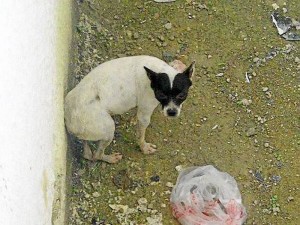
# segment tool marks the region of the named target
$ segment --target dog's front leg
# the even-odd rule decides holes
[[[155,152],[156,150],[156,145],[149,143],[148,144],[145,140],[145,137],[146,129],[150,123],[150,121],[153,110],[149,112],[150,111],[145,112],[145,111],[138,110],[137,117],[138,121],[137,128],[137,133],[138,141],[141,151],[145,154],[151,154]]]

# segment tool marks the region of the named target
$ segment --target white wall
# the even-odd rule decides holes
[[[0,225],[36,225],[51,224],[52,217],[53,203],[64,200],[56,196],[57,180],[58,175],[64,177],[65,173],[65,162],[61,162],[59,170],[57,172],[57,160],[65,160],[64,156],[66,151],[62,111],[64,83],[63,79],[67,74],[68,58],[62,59],[57,47],[60,33],[57,9],[61,6],[61,2],[71,2],[68,0],[2,0],[0,10],[0,137]],[[70,38],[63,34],[66,45],[70,44]],[[70,18],[67,18],[65,26],[70,26]],[[59,159],[57,155],[61,155],[63,159]]]

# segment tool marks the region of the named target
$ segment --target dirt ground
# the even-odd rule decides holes
[[[74,78],[77,82],[93,68],[104,61],[118,57],[143,54],[156,56],[167,61],[179,59],[188,64],[196,60],[196,72],[193,78],[193,86],[183,107],[181,116],[177,119],[166,119],[158,107],[152,118],[151,124],[147,131],[146,140],[159,146],[155,155],[143,155],[139,150],[135,140],[135,128],[134,111],[115,117],[117,127],[114,141],[106,152],[122,152],[123,158],[118,164],[112,165],[101,162],[92,163],[81,158],[82,146],[80,140],[72,140],[72,160],[71,182],[69,194],[69,224],[150,224],[159,225],[178,224],[172,215],[169,203],[171,184],[175,184],[178,173],[176,169],[210,164],[232,175],[237,181],[249,217],[245,224],[300,225],[300,185],[299,153],[300,145],[300,81],[299,42],[287,41],[280,37],[270,18],[273,9],[272,5],[275,1],[211,0],[200,1],[180,0],[170,3],[157,3],[153,1],[127,0],[82,0],[77,2],[79,15],[76,36],[76,52]],[[298,0],[277,1],[280,13],[299,20],[300,5]],[[246,72],[250,81],[246,83]],[[287,12],[283,13],[285,7]]]

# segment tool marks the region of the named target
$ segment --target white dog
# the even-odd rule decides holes
[[[110,144],[114,137],[115,125],[111,115],[124,113],[137,106],[137,111],[138,127],[137,132],[138,140],[141,151],[145,154],[150,154],[156,152],[156,145],[145,142],[145,132],[150,122],[151,115],[160,102],[165,115],[169,117],[175,117],[179,116],[182,104],[187,96],[189,88],[192,84],[191,77],[194,71],[194,62],[185,70],[181,73],[163,61],[157,58],[149,56],[131,56],[112,60],[104,63],[95,68],[87,75],[82,80],[75,88],[68,93],[65,100],[65,120],[68,131],[77,137],[84,140],[84,158],[91,160],[102,160],[111,163],[116,163],[123,157],[119,152],[107,156],[104,152],[105,148]],[[88,141],[98,141],[98,149],[94,154],[88,145]]]

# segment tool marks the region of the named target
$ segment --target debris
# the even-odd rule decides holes
[[[211,165],[189,168],[181,172],[174,187],[170,198],[173,215],[182,225],[201,224],[212,224],[216,225],[227,224],[232,224],[239,225],[243,224],[247,217],[246,210],[242,203],[241,195],[236,182],[234,178],[227,173],[219,171]]]
[[[276,57],[277,55],[282,54],[289,54],[292,50],[296,49],[294,48],[296,47],[290,44],[287,44],[286,46],[282,48],[276,47],[272,48],[266,55],[265,57],[260,58],[256,57],[252,60],[252,64],[250,65],[248,70],[245,74],[245,79],[246,83],[250,83],[250,82],[252,78],[253,77],[257,76],[256,72],[252,70],[254,70],[254,68],[258,68],[259,67]]]
[[[277,29],[279,35],[285,39],[289,41],[299,41],[300,39],[300,34],[294,32],[290,32],[291,29],[294,28],[297,30],[299,25],[298,26],[299,22],[289,17],[282,16],[276,11],[271,14],[272,21],[275,25]]]
[[[290,33],[286,33],[281,36],[284,37],[286,40],[291,41],[300,41],[300,35],[298,34],[294,34],[296,33],[288,32]]]
[[[291,18],[282,16],[280,16],[278,12],[274,12],[271,16],[272,20],[276,27],[278,31],[279,35],[281,35],[285,33],[290,29],[292,25],[292,21]]]

